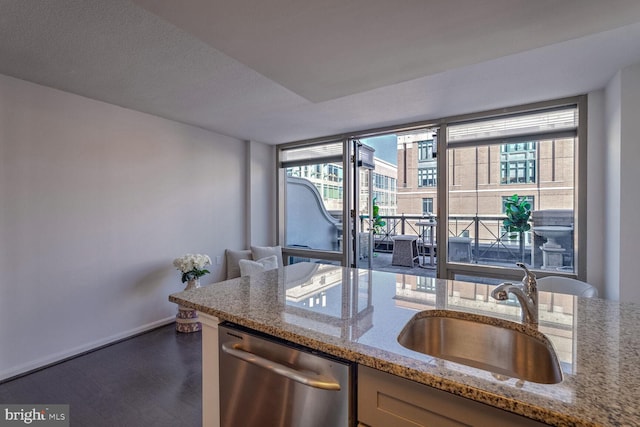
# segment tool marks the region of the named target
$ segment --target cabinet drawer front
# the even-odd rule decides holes
[[[545,424],[449,393],[386,373],[358,365],[358,418],[360,422],[373,427],[414,427],[419,426],[436,427],[483,426],[502,427],[520,426],[527,427],[545,426]]]

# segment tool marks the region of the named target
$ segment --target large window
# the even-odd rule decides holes
[[[375,164],[370,183],[380,215],[397,218],[386,218],[389,242],[395,234],[419,233],[416,223],[425,214],[438,212],[435,229],[438,246],[435,252],[449,256],[438,258],[437,271],[440,277],[454,278],[461,275],[510,279],[520,274],[514,263],[523,261],[543,275],[565,274],[584,278],[586,274],[584,254],[586,211],[586,193],[579,193],[579,185],[586,183],[586,167],[578,167],[578,163],[586,160],[584,141],[579,141],[586,125],[586,96],[575,97],[447,118],[385,130],[383,135],[374,130],[362,130],[357,141],[374,148]],[[326,211],[338,217],[338,211],[350,212],[342,207],[362,199],[353,197],[360,189],[355,189],[351,169],[342,170],[342,154],[350,151],[346,139],[339,144],[318,144],[314,141],[287,144],[282,151],[281,164],[291,176],[307,178],[320,191]],[[515,194],[526,197],[532,205],[528,228],[515,239],[513,230],[506,234],[504,200]],[[308,226],[303,230],[308,234],[310,222],[301,211],[300,216]],[[286,243],[299,245],[285,231]],[[338,227],[349,222],[340,217]],[[292,217],[286,210],[282,216],[288,220]],[[369,184],[368,178],[361,178],[361,184]],[[338,247],[347,248],[338,237]],[[292,203],[285,207],[294,210],[297,205]],[[353,141],[357,134],[348,137]],[[388,250],[390,246],[378,245]]]
[[[516,262],[523,262],[533,268],[549,272],[576,273],[576,255],[575,225],[579,222],[576,213],[577,188],[576,165],[577,159],[578,106],[574,104],[561,107],[555,106],[530,112],[520,111],[498,117],[478,118],[459,123],[452,123],[447,128],[448,210],[449,261],[467,263],[487,267],[513,267]],[[504,225],[506,200],[515,195],[529,202],[531,209],[528,220],[519,232],[508,232]]]
[[[278,155],[283,179],[281,190],[285,198],[283,214],[284,220],[284,231],[281,243],[285,248],[312,250],[318,252],[335,252],[326,258],[340,259],[337,253],[341,250],[342,219],[344,202],[344,181],[343,146],[342,140],[328,143],[282,149]]]

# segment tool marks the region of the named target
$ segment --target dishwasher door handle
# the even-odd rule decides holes
[[[259,366],[279,375],[308,386],[325,390],[338,391],[341,389],[340,384],[332,379],[328,379],[318,374],[311,372],[304,372],[298,371],[292,368],[238,348],[228,346],[226,342],[221,345],[222,351],[232,356],[252,364]]]

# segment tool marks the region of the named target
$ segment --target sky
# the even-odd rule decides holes
[[[369,138],[361,138],[360,141],[365,144],[375,149],[374,156],[397,166],[397,140],[395,134],[389,134],[391,135],[386,135]]]

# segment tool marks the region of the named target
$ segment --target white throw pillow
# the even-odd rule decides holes
[[[272,255],[276,255],[278,262],[277,267],[283,267],[282,250],[281,246],[273,246],[267,247],[255,246],[251,246],[252,256],[253,260],[263,259],[264,258]]]
[[[239,261],[240,273],[241,277],[248,276],[265,271],[279,268],[276,255],[272,255],[255,261],[247,260],[243,259]]]

